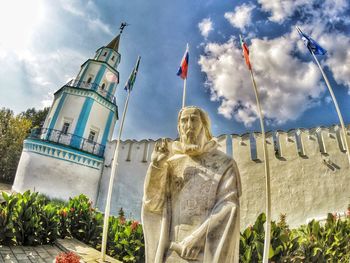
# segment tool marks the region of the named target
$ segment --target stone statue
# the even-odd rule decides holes
[[[210,129],[210,121],[207,113],[197,107],[191,106],[183,108],[179,113],[178,122],[179,141],[172,142],[171,148],[169,142],[165,139],[157,143],[151,157],[152,161],[148,169],[144,186],[144,194],[142,208],[142,218],[144,230],[146,257],[146,263],[198,262],[213,263],[238,262],[239,256],[239,198],[241,194],[240,176],[235,161],[225,154],[217,149],[218,143],[212,136]]]

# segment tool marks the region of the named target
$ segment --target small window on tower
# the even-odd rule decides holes
[[[107,52],[105,52],[103,56],[106,56],[107,54]]]
[[[91,83],[92,79],[90,76],[87,82],[87,83]]]
[[[70,124],[69,122],[64,122],[62,129],[62,133],[66,135],[68,134],[68,132]]]
[[[103,83],[101,87],[102,90],[106,89],[105,88],[105,83]]]
[[[112,56],[111,60],[114,61],[115,56]]]
[[[92,130],[91,129],[88,137],[88,141],[90,142],[94,142],[96,138],[96,131]]]

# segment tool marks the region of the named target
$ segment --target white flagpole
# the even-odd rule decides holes
[[[115,175],[117,170],[118,161],[119,149],[121,138],[125,117],[127,111],[130,94],[130,89],[128,89],[128,92],[123,112],[122,117],[121,123],[118,136],[116,148],[114,154],[112,165],[111,175],[110,177],[108,191],[105,210],[104,217],[104,221],[103,232],[102,241],[101,256],[103,263],[105,260],[106,254],[107,240],[108,228],[110,212],[110,207],[113,188],[113,184]]]
[[[187,74],[185,79],[184,80],[183,93],[182,108],[186,107],[185,106],[186,90],[187,81],[188,71],[188,67],[187,69]],[[189,53],[189,45],[187,42],[186,51],[185,55],[188,51]]]
[[[187,76],[184,80],[183,93],[182,108],[186,107],[185,106],[185,102],[186,92],[186,84]]]
[[[270,245],[271,219],[271,200],[270,177],[269,160],[266,143],[265,132],[263,120],[264,119],[259,100],[259,97],[257,88],[252,69],[250,69],[251,78],[253,85],[259,115],[260,119],[260,123],[262,135],[263,147],[265,169],[266,183],[266,222],[265,237],[264,244],[263,263],[268,263],[268,260]]]
[[[343,133],[344,137],[344,141],[346,149],[349,164],[350,166],[350,155],[349,146],[348,142],[346,129],[344,123],[343,118],[340,111],[337,101],[327,77],[324,72],[317,58],[312,50],[310,48],[311,53],[317,64],[325,81],[332,98],[334,104],[338,115]]]

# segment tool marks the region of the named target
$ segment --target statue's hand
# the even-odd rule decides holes
[[[153,152],[151,156],[151,160],[154,165],[161,168],[162,167],[163,167],[165,163],[168,158],[169,154],[168,143],[167,139],[161,139],[161,141],[157,142],[156,143]]]
[[[176,251],[183,259],[190,260],[196,260],[202,248],[201,240],[192,235],[189,236],[179,243],[176,243],[172,242],[170,248],[172,250]]]

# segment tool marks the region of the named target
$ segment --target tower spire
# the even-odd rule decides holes
[[[118,52],[120,40],[120,37],[125,27],[129,25],[129,24],[125,23],[127,22],[122,22],[120,26],[120,31],[118,35],[105,47],[111,48],[117,52]]]

